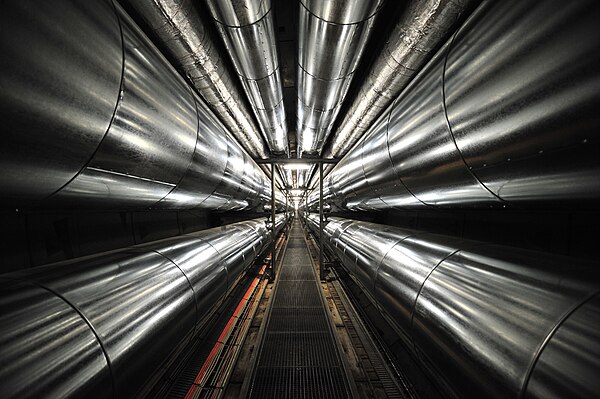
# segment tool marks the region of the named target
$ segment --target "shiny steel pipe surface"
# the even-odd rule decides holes
[[[443,47],[328,176],[334,204],[344,209],[364,209],[432,207],[500,207],[514,205],[557,205],[592,202],[600,197],[600,145],[593,133],[600,128],[596,110],[600,105],[600,35],[596,34],[600,8],[593,0],[578,0],[565,5],[559,1],[485,1],[473,14],[450,41]]]
[[[192,0],[159,0],[155,1],[133,0],[126,0],[127,4],[142,18],[151,31],[149,35],[158,39],[160,47],[166,50],[177,67],[192,83],[210,108],[250,155],[256,158],[268,158],[268,150],[243,96],[236,88],[234,78],[223,63],[223,58],[217,51],[216,40],[206,28]]]
[[[251,158],[229,134],[208,108],[118,5],[108,1],[88,2],[56,1],[50,9],[24,1],[3,4],[0,18],[6,27],[1,36],[2,65],[0,103],[5,141],[0,151],[2,205],[22,208],[171,208],[247,209],[259,206],[270,194],[268,179]]]
[[[600,335],[597,328],[600,317],[600,283],[597,272],[599,265],[570,258],[358,221],[330,217],[324,232],[326,243],[341,261],[344,267],[380,310],[418,360],[449,395],[466,398],[545,398],[594,397],[600,389]],[[318,215],[313,213],[306,218],[310,229],[318,231]]]
[[[342,158],[401,92],[431,56],[432,52],[452,34],[465,11],[478,0],[413,0],[410,4],[391,34],[381,54],[370,68],[366,79],[336,132],[332,136],[332,142],[323,157]]]
[[[227,292],[272,240],[264,219],[256,219],[119,250],[53,264],[20,272],[0,276],[0,356],[3,366],[0,370],[0,394],[1,398],[80,397],[132,398],[143,388],[166,360],[181,344],[185,343],[206,320],[212,309],[221,303]],[[279,232],[284,225],[285,215],[278,215],[275,225]]]
[[[298,103],[297,114],[298,156],[305,154],[320,155],[326,139],[337,116],[361,57],[382,0],[338,0],[326,2],[303,0],[300,5],[298,69]]]
[[[235,66],[265,137],[272,153],[277,154],[289,153],[286,122],[281,81],[270,0],[207,0],[208,7]]]

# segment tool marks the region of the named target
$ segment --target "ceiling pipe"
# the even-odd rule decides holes
[[[298,89],[297,127],[298,157],[309,155],[319,156],[350,85],[355,70],[358,65],[382,0],[335,0],[326,2],[311,0],[301,0],[300,4],[299,17]]]
[[[210,31],[205,26],[198,12],[194,6],[192,0],[124,0],[126,4],[140,17],[151,31],[146,33],[157,41],[157,45],[173,60],[176,68],[188,78],[211,109],[252,157],[263,159],[268,158],[268,150],[250,111],[243,97],[236,88],[234,78],[224,63],[224,58],[217,52],[218,48]]]
[[[0,148],[0,203],[2,207],[44,209],[138,209],[157,208],[180,209],[202,208],[223,210],[252,209],[270,201],[271,189],[267,177],[194,91],[175,70],[118,4],[110,1],[78,2],[58,1],[43,7],[26,2],[15,2],[3,6],[1,23],[15,35],[2,35],[0,85],[0,115],[3,122],[3,144]],[[283,195],[277,190],[278,203],[283,206]]]
[[[164,362],[178,353],[206,323],[242,275],[269,246],[272,237],[263,217],[109,252],[61,262],[0,276],[0,357],[4,363],[0,370],[0,397],[7,399],[52,397],[57,398],[140,398],[165,372]],[[275,218],[275,231],[280,232],[288,216],[281,214]]]
[[[370,69],[367,76],[337,130],[332,136],[331,143],[325,152],[324,157],[342,158],[348,151],[375,121],[378,116],[387,108],[431,57],[432,53],[454,32],[466,11],[480,0],[413,0],[392,33],[382,52]]]
[[[565,4],[558,0],[541,2],[512,0],[500,2],[485,1],[436,55],[325,179],[324,197],[340,208],[358,210],[431,207],[481,207],[593,205],[600,197],[600,144],[594,135],[600,127],[597,111],[600,106],[600,37],[597,33],[598,2],[583,0]]]
[[[207,0],[208,7],[234,64],[272,154],[277,155],[289,154],[289,149],[281,80],[276,44],[271,0]]]
[[[406,348],[423,367],[444,392],[444,397],[471,398],[594,398],[600,387],[597,376],[600,371],[600,335],[597,327],[600,316],[600,284],[597,273],[598,263],[538,252],[335,217],[329,217],[323,232],[325,245],[341,260],[344,268],[395,330]],[[319,214],[309,214],[306,220],[310,229],[317,234],[319,227]]]

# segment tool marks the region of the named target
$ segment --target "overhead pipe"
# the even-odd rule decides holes
[[[45,7],[26,2],[10,3],[2,5],[2,23],[5,28],[0,49],[2,56],[0,107],[3,122],[4,144],[0,149],[0,189],[2,206],[45,208],[55,207],[96,208],[166,208],[173,209],[204,208],[225,210],[255,208],[271,197],[268,179],[252,159],[229,134],[204,103],[152,44],[119,5],[110,1],[84,2],[59,1]],[[282,193],[277,194],[281,207]]]
[[[596,34],[600,7],[592,0],[571,1],[567,6],[561,1],[515,1],[485,1],[427,65],[327,177],[325,196],[337,207],[354,210],[374,210],[386,208],[453,207],[498,207],[540,205],[590,204],[600,197],[600,145],[594,134],[600,127],[597,111],[600,105],[600,36]]]
[[[144,22],[151,31],[146,33],[157,40],[156,44],[174,60],[176,68],[189,79],[210,108],[251,156],[264,159],[268,157],[268,150],[250,111],[243,97],[236,88],[234,79],[224,62],[224,58],[217,52],[218,48],[210,31],[206,29],[205,25],[191,0],[156,0],[151,2],[140,0],[126,0],[125,2]]]
[[[268,248],[271,237],[263,219],[256,219],[119,250],[72,260],[0,276],[0,358],[4,364],[0,371],[0,396],[4,398],[77,397],[112,398],[133,398],[159,375],[162,365],[204,325],[212,311],[222,302],[228,292],[261,253]],[[285,215],[277,215],[276,227],[279,232],[285,221]]]
[[[456,29],[466,10],[479,0],[413,0],[394,29],[382,52],[370,68],[366,78],[332,138],[331,143],[323,157],[342,158],[357,141],[402,91],[416,74],[431,57],[433,53]]]
[[[271,0],[207,0],[208,7],[235,66],[272,153],[278,155],[289,154],[287,131],[281,81],[273,21]]]
[[[600,283],[597,272],[599,265],[570,258],[410,230],[334,217],[330,217],[324,231],[326,245],[337,255],[350,275],[364,291],[396,331],[407,348],[448,396],[464,398],[540,398],[594,397],[600,388],[600,334],[597,327],[600,316]],[[319,215],[314,213],[307,216],[308,225],[314,232],[318,231]]]
[[[358,65],[382,0],[337,0],[325,2],[312,0],[301,0],[299,16],[298,91],[297,126],[298,146],[298,157],[305,155],[320,155],[324,144],[346,95],[355,70]]]

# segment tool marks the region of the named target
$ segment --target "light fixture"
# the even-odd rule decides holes
[[[288,163],[283,165],[283,168],[290,170],[307,170],[311,168],[313,166],[312,165],[304,163]]]
[[[298,189],[292,189],[294,190],[290,190],[289,192],[291,196],[296,197],[302,196],[302,195],[305,191],[306,190]]]

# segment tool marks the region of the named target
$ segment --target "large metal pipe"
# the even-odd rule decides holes
[[[276,46],[271,0],[207,0],[207,4],[221,34],[223,40],[232,59],[272,153],[277,154],[289,153],[287,131],[279,65]]]
[[[359,92],[332,138],[332,142],[324,156],[340,158],[345,155],[381,114],[403,90],[441,44],[453,33],[466,9],[478,0],[413,0],[392,33],[382,52],[370,69],[364,82],[360,87]]]
[[[558,256],[340,218],[330,217],[324,232],[327,244],[343,263],[344,267],[384,315],[416,358],[449,395],[464,398],[543,398],[594,397],[600,389],[600,334],[597,328],[600,318],[600,283],[597,272],[599,265]],[[315,213],[308,216],[308,224],[313,231],[318,232],[319,216]]]
[[[267,158],[268,150],[244,98],[236,88],[234,79],[223,61],[224,59],[217,51],[218,47],[211,33],[206,28],[198,12],[194,6],[192,0],[158,0],[154,1],[126,0],[127,4],[141,17],[151,32],[145,32],[158,41],[159,47],[168,54],[182,74],[186,75],[210,108],[250,155],[256,158]]]
[[[594,134],[600,127],[597,110],[600,105],[600,37],[597,33],[597,20],[600,16],[600,8],[597,2],[590,0],[573,1],[566,5],[560,1],[531,1],[484,2],[375,123],[367,133],[327,177],[333,204],[348,209],[375,209],[398,207],[508,206],[512,204],[543,204],[553,205],[596,200],[600,195],[600,145]]]
[[[375,19],[375,15],[381,4],[382,0],[338,0],[326,2],[304,0],[300,2],[298,77],[298,104],[297,113],[298,157],[304,154],[320,155],[327,137],[343,102],[361,57]]]
[[[256,219],[114,251],[0,276],[0,359],[3,365],[0,369],[0,398],[76,397],[113,398],[133,398],[159,371],[161,365],[203,325],[213,309],[220,304],[230,288],[234,286],[241,275],[268,246],[271,239],[263,219]],[[280,231],[285,221],[285,215],[278,215],[276,228]]]
[[[132,208],[136,207],[238,209],[255,207],[270,198],[268,179],[250,157],[230,135],[207,107],[118,5],[109,1],[87,2],[59,1],[45,7],[25,1],[2,4],[1,75],[0,110],[3,122],[4,142],[0,150],[2,205],[24,207]]]

